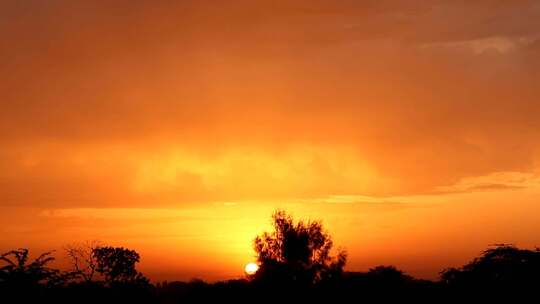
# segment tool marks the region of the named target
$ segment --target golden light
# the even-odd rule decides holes
[[[245,267],[245,273],[249,275],[253,275],[254,274],[258,271],[259,267],[256,263],[250,262],[252,263],[248,263]]]

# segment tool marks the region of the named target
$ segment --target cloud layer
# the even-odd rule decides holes
[[[197,1],[178,3],[137,1],[106,3],[55,1],[45,4],[38,1],[4,1],[0,10],[0,81],[1,205],[61,206],[65,207],[173,205],[210,201],[334,195],[411,195],[448,187],[465,178],[506,171],[536,173],[539,156],[540,116],[540,5],[535,1],[417,1],[299,1],[214,3]]]

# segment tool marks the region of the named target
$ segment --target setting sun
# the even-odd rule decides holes
[[[245,267],[245,269],[244,269],[246,274],[251,275],[255,274],[258,271],[259,267],[256,263],[250,262],[252,263],[248,263]]]

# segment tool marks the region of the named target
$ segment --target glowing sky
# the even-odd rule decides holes
[[[142,270],[154,279],[188,279],[195,276],[213,280],[241,275],[245,264],[254,259],[250,244],[256,234],[269,227],[270,214],[277,207],[289,210],[298,218],[322,219],[338,244],[349,251],[348,270],[363,270],[378,264],[393,264],[414,275],[433,279],[442,268],[463,263],[490,244],[508,242],[523,246],[540,246],[540,1],[459,0],[409,1],[306,1],[20,1],[0,0],[0,250],[26,246],[36,250],[60,249],[73,241],[95,240],[136,249],[142,256]]]

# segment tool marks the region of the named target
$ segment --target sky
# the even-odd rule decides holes
[[[199,278],[215,280],[242,276],[244,264],[253,261],[252,238],[270,228],[270,215],[278,208],[287,210],[299,219],[322,220],[337,246],[349,252],[347,271],[364,271],[379,264],[392,264],[412,275],[434,279],[444,267],[462,265],[491,244],[506,243],[532,248],[540,243],[540,1],[457,0],[407,1],[300,0],[296,1],[132,1],[4,0],[0,2],[0,235],[0,251],[26,246],[35,252],[55,249],[61,263],[64,245],[93,240],[134,249],[142,254],[140,269],[154,280]]]

